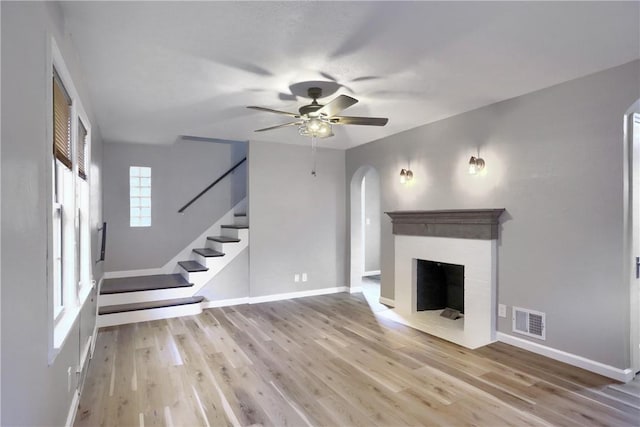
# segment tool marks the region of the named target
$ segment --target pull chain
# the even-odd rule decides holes
[[[312,168],[311,175],[315,177],[317,176],[316,171],[316,137],[312,136],[311,140],[312,152]]]

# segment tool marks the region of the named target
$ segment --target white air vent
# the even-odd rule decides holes
[[[517,307],[513,307],[513,332],[514,332],[544,340],[546,339],[545,313]]]

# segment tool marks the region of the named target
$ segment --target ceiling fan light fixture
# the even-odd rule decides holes
[[[312,133],[319,133],[322,123],[319,118],[311,118],[306,124],[307,129]]]
[[[299,131],[300,135],[311,137],[327,138],[333,136],[332,128],[331,124],[326,121],[322,120],[318,118],[312,118],[307,121],[299,126]]]
[[[247,106],[251,109],[289,116],[300,120],[298,121],[256,130],[256,132],[262,132],[292,126],[297,126],[300,135],[311,137],[326,138],[334,136],[332,129],[332,124],[344,125],[384,126],[388,123],[388,118],[370,117],[358,117],[338,116],[342,111],[358,102],[358,100],[346,95],[340,95],[326,104],[319,104],[316,100],[322,96],[322,90],[318,87],[312,87],[308,89],[308,95],[312,100],[311,104],[303,105],[298,109],[298,113],[294,113],[256,106]]]

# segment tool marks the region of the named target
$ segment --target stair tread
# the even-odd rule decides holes
[[[235,243],[240,242],[240,239],[224,236],[210,236],[206,238],[208,239],[206,240],[210,240],[222,243]]]
[[[222,225],[221,228],[238,229],[247,229],[250,227],[247,225],[235,224],[232,224],[228,225]]]
[[[178,265],[188,272],[200,272],[209,271],[207,270],[209,269],[196,261],[191,260],[187,261],[182,261],[178,262]]]
[[[112,294],[132,292],[152,290],[188,287],[194,286],[185,279],[179,274],[162,274],[160,275],[138,276],[121,278],[105,279],[101,287],[100,294]]]
[[[99,315],[102,315],[127,312],[168,307],[199,303],[203,301],[205,297],[199,296],[195,296],[191,297],[173,299],[156,301],[106,306],[99,308]]]
[[[197,248],[192,251],[204,257],[220,257],[225,255],[224,253],[208,248]]]

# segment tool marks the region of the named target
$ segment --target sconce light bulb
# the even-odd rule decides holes
[[[469,163],[469,171],[468,169],[469,174],[474,175],[478,172],[477,171],[476,158],[473,156],[471,156]]]
[[[401,184],[405,184],[407,179],[407,171],[403,168],[400,173],[400,182]]]
[[[406,174],[406,180],[407,182],[412,181],[413,177],[413,172],[411,170],[407,169]]]
[[[469,174],[474,175],[484,169],[485,163],[483,159],[481,158],[477,158],[473,156],[471,156],[469,163]]]

